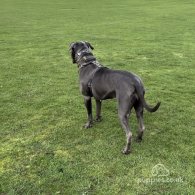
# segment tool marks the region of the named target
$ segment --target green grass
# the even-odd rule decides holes
[[[0,0],[0,77],[1,81],[0,86],[1,99],[0,104],[1,151],[0,172],[1,194],[167,194],[194,194],[195,190],[194,177],[195,173],[194,158],[194,134],[195,108],[194,104],[195,86],[194,80],[195,76],[195,22],[195,3],[191,0],[155,0],[142,0],[120,1],[116,0],[104,1],[76,0],[72,1],[64,0],[53,1],[49,0],[36,0],[32,1],[18,0]],[[115,100],[103,101],[103,119],[102,123],[95,124],[93,128],[85,130],[82,126],[86,120],[86,113],[78,85],[78,71],[76,65],[72,64],[68,50],[69,43],[78,40],[88,40],[95,48],[94,53],[100,62],[111,68],[132,71],[141,77],[147,90],[146,98],[149,103],[154,105],[159,99],[162,103],[159,111],[153,114],[145,112],[145,122],[146,130],[143,141],[140,145],[133,141],[131,156],[124,156],[120,152],[125,143],[125,136],[118,119]],[[159,163],[164,164],[171,174],[166,177],[154,177],[151,172],[153,167]],[[160,182],[146,183],[150,179],[174,179],[181,178],[183,182]],[[133,112],[130,121],[134,137],[136,135],[137,123]],[[139,182],[141,178],[144,182]]]

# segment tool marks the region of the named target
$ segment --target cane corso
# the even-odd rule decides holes
[[[140,78],[136,75],[130,72],[118,70],[113,70],[103,66],[97,61],[92,52],[93,46],[89,42],[83,41],[78,42],[70,43],[70,51],[72,59],[72,62],[77,64],[79,69],[80,90],[84,98],[84,102],[87,110],[88,118],[85,128],[91,128],[93,120],[92,113],[92,103],[91,98],[94,97],[96,104],[96,121],[101,121],[101,101],[108,99],[116,98],[118,103],[118,115],[122,126],[125,131],[127,141],[124,150],[122,150],[123,154],[129,154],[131,150],[130,149],[131,143],[132,133],[129,126],[128,119],[132,107],[134,107],[139,126],[138,130],[138,134],[136,140],[141,143],[144,130],[145,129],[143,121],[143,108],[150,112],[154,112],[160,107],[160,102],[157,103],[156,106],[152,107],[147,104],[144,98],[145,90],[142,82]]]

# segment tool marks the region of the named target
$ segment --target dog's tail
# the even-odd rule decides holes
[[[140,84],[136,84],[138,85],[135,85],[136,91],[139,98],[142,103],[144,108],[148,111],[151,112],[153,112],[157,111],[160,106],[161,102],[159,102],[153,107],[152,107],[146,103],[145,99],[144,98],[144,91],[143,86],[140,85]]]

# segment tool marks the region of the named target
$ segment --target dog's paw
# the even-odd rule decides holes
[[[137,136],[135,141],[138,143],[141,143],[142,142],[142,138],[138,137]]]
[[[127,155],[131,153],[131,150],[129,149],[125,149],[127,148],[124,149],[120,152],[123,152],[121,153]]]
[[[99,117],[96,117],[95,121],[97,122],[101,122],[102,121],[102,117],[101,116],[97,116]]]
[[[91,122],[87,122],[83,127],[83,128],[87,129],[92,127],[92,123]]]

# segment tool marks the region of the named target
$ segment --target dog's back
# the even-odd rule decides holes
[[[132,73],[126,71],[114,70],[103,67],[102,67],[95,73],[92,82],[92,89],[94,97],[95,97],[102,100],[107,99],[109,99],[117,97],[118,94],[122,95],[122,94],[126,95],[130,94],[129,95],[135,92],[135,84],[140,84],[143,88],[143,85],[139,77]]]

